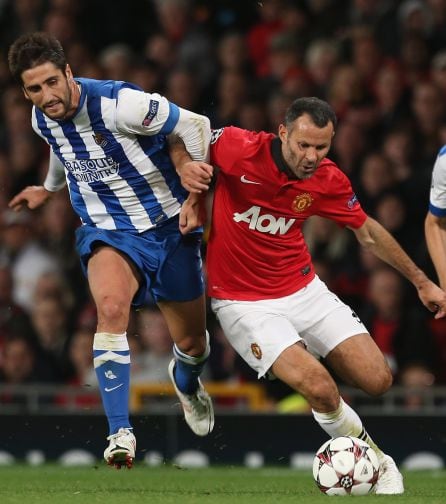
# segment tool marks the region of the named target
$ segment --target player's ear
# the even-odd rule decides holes
[[[31,99],[28,94],[25,88],[22,85],[22,91],[24,95],[25,99],[30,100],[31,100]]]
[[[281,141],[285,143],[287,140],[288,132],[286,126],[280,123],[278,131],[279,137],[281,140]]]
[[[73,74],[71,68],[69,64],[66,65],[65,73],[68,80],[74,79],[73,78]]]

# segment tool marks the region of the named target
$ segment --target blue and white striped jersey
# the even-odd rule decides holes
[[[187,195],[181,184],[168,154],[166,136],[173,131],[178,121],[181,109],[158,94],[145,93],[132,84],[119,81],[102,81],[80,78],[75,80],[81,86],[81,95],[78,109],[72,118],[60,121],[51,120],[37,108],[33,108],[32,121],[34,130],[47,141],[53,151],[52,162],[63,166],[73,208],[84,223],[104,229],[143,232],[179,213],[181,205]]]
[[[429,211],[434,215],[441,217],[446,216],[446,144],[440,150],[433,168],[431,188],[430,192]]]

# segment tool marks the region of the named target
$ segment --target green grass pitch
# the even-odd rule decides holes
[[[368,502],[382,502],[412,504],[446,504],[446,471],[412,472],[405,474],[406,493],[402,496],[329,497],[320,493],[313,481],[309,471],[299,471],[283,468],[250,469],[239,467],[220,467],[201,469],[183,469],[171,466],[152,468],[138,464],[131,470],[118,471],[102,465],[89,468],[66,468],[54,465],[35,467],[18,465],[0,468],[0,504],[28,504],[105,503],[109,504],[120,503],[180,504],[199,503],[273,504],[278,503],[326,503],[343,499],[353,499]]]

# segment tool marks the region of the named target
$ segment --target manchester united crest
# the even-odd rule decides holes
[[[251,350],[255,358],[259,360],[262,358],[262,352],[260,347],[257,343],[253,343],[252,345],[251,343]]]
[[[304,211],[311,206],[313,200],[312,196],[308,193],[304,193],[299,195],[297,195],[292,204],[292,208],[295,212],[300,213]]]

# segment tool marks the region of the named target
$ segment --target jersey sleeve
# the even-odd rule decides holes
[[[63,188],[66,184],[66,180],[64,166],[54,153],[52,149],[50,149],[50,153],[49,166],[47,174],[43,185],[45,189],[51,192],[56,192]]]
[[[180,113],[179,108],[164,97],[156,93],[146,93],[142,91],[129,88],[124,88],[119,91],[116,113],[116,127],[120,132],[133,134],[149,136],[157,134],[167,134],[171,133],[178,121]]]
[[[235,127],[231,126],[212,130],[210,145],[210,162],[218,167],[222,172],[227,173],[231,172],[236,162],[241,159],[254,140],[255,133]]]
[[[323,217],[333,220],[339,225],[344,227],[347,226],[356,229],[362,226],[367,218],[367,214],[364,212],[347,176],[338,168],[333,165],[332,169],[333,173],[331,173],[327,180],[326,192],[317,214]]]
[[[429,211],[434,215],[441,217],[446,216],[446,145],[440,151],[433,168],[429,202]]]

